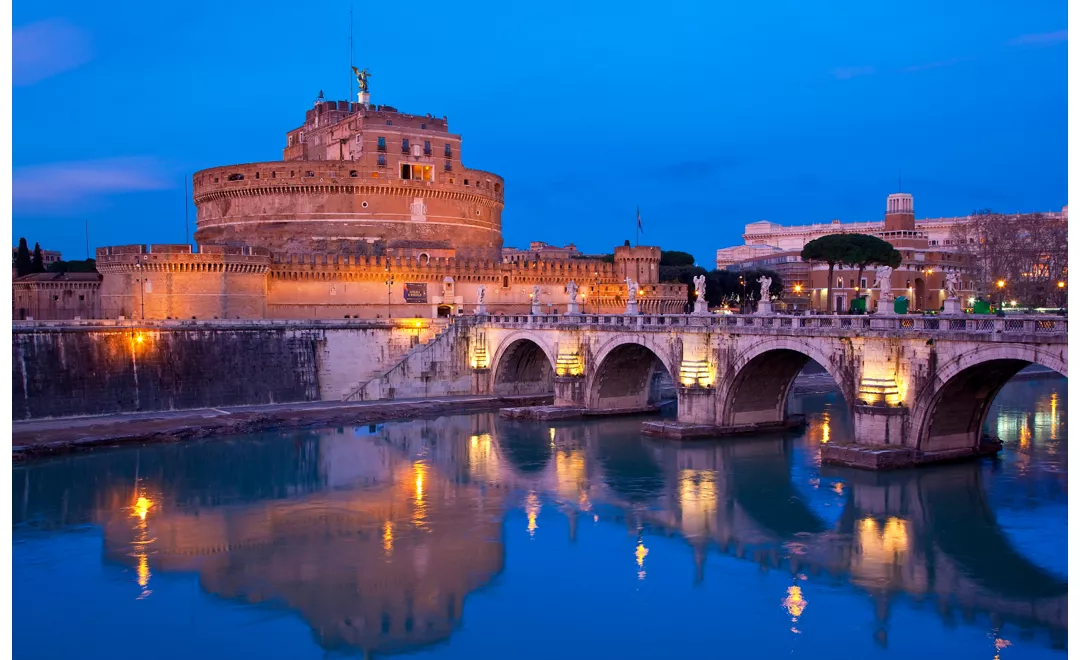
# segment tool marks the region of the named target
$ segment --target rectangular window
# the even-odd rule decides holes
[[[387,164],[385,155],[380,154],[378,157],[378,167],[383,168],[385,168]]]
[[[293,136],[290,135],[288,138],[288,145],[289,147],[293,146]]]
[[[402,153],[407,154],[409,151],[409,141],[407,138],[403,138],[402,141]]]
[[[451,161],[447,160],[444,164],[444,170],[448,172],[452,171],[452,165]]]
[[[432,154],[431,144],[430,141],[425,141],[424,144],[424,155],[429,156],[433,155]]]
[[[860,281],[860,287],[864,289],[867,287],[867,279],[863,277]]]
[[[433,168],[429,165],[402,163],[400,172],[402,180],[413,180],[429,182],[433,181]]]
[[[303,132],[298,133],[300,134],[298,139],[299,143],[304,143],[305,141],[305,136]]]
[[[362,135],[357,135],[355,139],[355,140],[357,144],[361,144],[362,142]]]
[[[387,148],[386,145],[386,138],[380,135],[377,142],[377,150],[385,152]]]
[[[444,147],[444,157],[447,158],[451,158],[452,156],[452,149],[450,144],[445,144]]]
[[[841,277],[836,278],[838,279],[836,284],[837,288],[843,288],[843,281]]]

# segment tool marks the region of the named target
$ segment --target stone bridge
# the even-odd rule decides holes
[[[997,445],[982,438],[982,425],[995,395],[1013,375],[1033,363],[1067,376],[1067,319],[1052,316],[958,317],[869,316],[524,315],[475,317],[461,322],[468,324],[474,389],[496,394],[554,392],[554,407],[527,413],[544,419],[645,411],[655,407],[655,379],[666,372],[677,384],[678,421],[669,423],[647,422],[644,431],[677,438],[723,435],[779,428],[799,421],[786,415],[787,396],[795,378],[811,360],[831,374],[853,416],[856,444],[829,446],[824,461],[880,468],[956,458],[996,450]]]

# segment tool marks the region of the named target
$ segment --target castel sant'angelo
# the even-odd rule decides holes
[[[582,312],[622,313],[626,310],[628,279],[638,284],[637,299],[642,313],[683,313],[688,296],[684,285],[658,283],[660,248],[618,246],[613,260],[566,258],[502,261],[502,216],[505,187],[499,175],[463,166],[461,136],[450,132],[446,118],[405,114],[389,106],[370,104],[366,71],[358,71],[359,102],[317,100],[300,126],[287,132],[283,160],[214,167],[193,174],[193,194],[197,212],[196,245],[126,245],[97,248],[97,267],[102,276],[99,314],[104,318],[201,319],[433,317],[475,313],[482,287],[486,313],[564,312],[571,299],[566,286],[574,280]]]

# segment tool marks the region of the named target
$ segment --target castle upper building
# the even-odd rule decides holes
[[[329,251],[340,254],[373,255],[403,251],[402,256],[452,250],[457,257],[499,260],[502,241],[503,179],[496,174],[463,166],[461,136],[450,132],[446,118],[405,114],[389,106],[326,100],[320,95],[301,126],[288,132],[282,161],[230,165],[202,170],[194,175],[194,199],[197,209],[196,243],[205,244],[239,244],[282,252]]]
[[[317,100],[302,125],[287,132],[282,160],[211,168],[195,173],[193,191],[197,212],[196,246],[139,244],[99,247],[96,254],[101,279],[99,313],[104,318],[163,319],[201,319],[434,317],[474,313],[483,290],[485,309],[491,314],[565,311],[570,301],[566,286],[574,280],[583,311],[620,313],[626,309],[628,279],[638,284],[639,309],[646,313],[683,313],[687,305],[686,285],[659,283],[659,248],[619,246],[611,259],[570,258],[570,249],[542,250],[504,263],[502,245],[503,179],[493,173],[466,168],[461,161],[462,137],[450,132],[446,118],[405,114],[387,106],[371,105],[364,78],[357,102]]]

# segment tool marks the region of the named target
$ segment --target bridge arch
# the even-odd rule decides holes
[[[911,413],[911,428],[915,435],[914,446],[921,451],[936,451],[977,447],[980,442],[984,423],[995,397],[1004,385],[1023,368],[1035,364],[1048,368],[1066,377],[1068,373],[1067,360],[1041,347],[1018,344],[1002,344],[983,347],[966,352],[939,366],[933,378],[918,391]]]
[[[735,425],[783,420],[789,391],[795,379],[811,359],[828,372],[840,390],[850,411],[854,397],[854,379],[835,366],[827,353],[810,342],[795,338],[772,338],[757,343],[737,356],[728,369],[728,376],[719,379],[717,397],[717,418],[721,425]]]
[[[523,394],[546,394],[554,391],[555,358],[552,348],[542,335],[526,331],[512,332],[502,339],[491,361],[491,393],[498,395]]]
[[[668,336],[663,334],[665,341],[663,346],[658,345],[652,335],[634,335],[630,336],[618,336],[604,343],[592,358],[586,385],[586,408],[597,410],[609,410],[643,408],[649,405],[651,388],[654,375],[660,370],[665,370],[673,383],[678,373],[677,365],[667,344]]]

